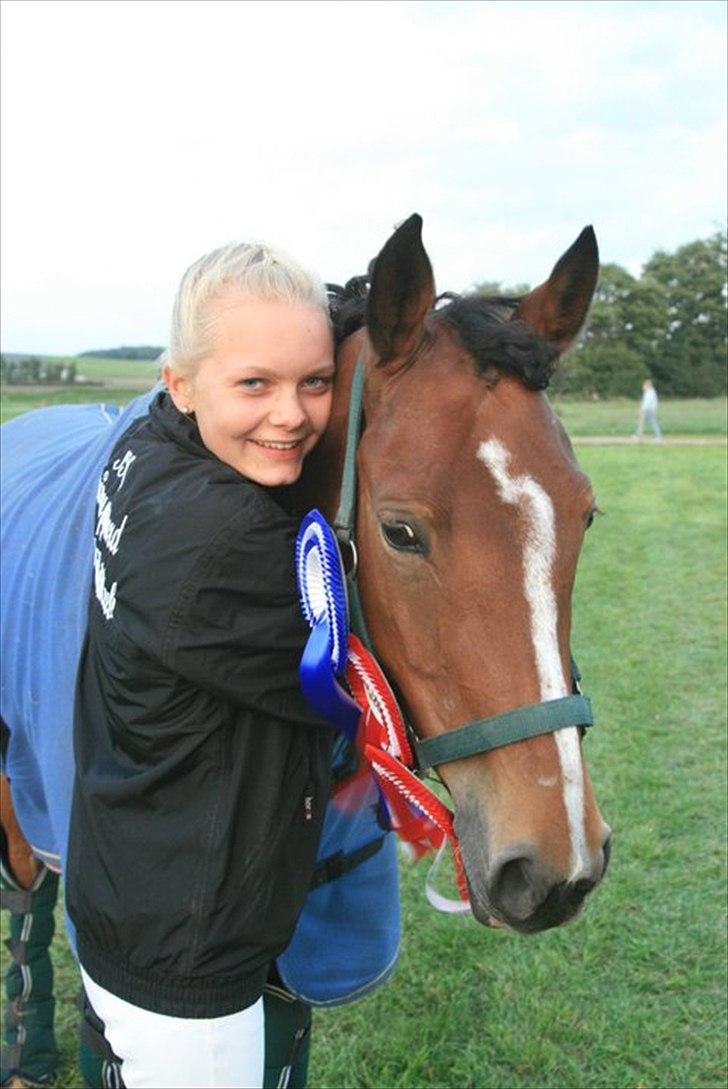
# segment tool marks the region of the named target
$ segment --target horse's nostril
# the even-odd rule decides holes
[[[504,912],[510,919],[523,920],[531,916],[548,892],[548,883],[531,857],[526,854],[505,859],[502,863],[494,865],[490,886],[490,893],[493,904]]]
[[[606,837],[602,846],[603,862],[601,877],[605,875],[610,861],[612,840],[611,832],[609,832]]]

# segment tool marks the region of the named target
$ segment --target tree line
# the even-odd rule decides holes
[[[87,357],[132,360],[156,360],[164,350],[162,347],[146,345],[139,346],[126,346],[110,349],[89,350],[78,354],[77,358]]]
[[[562,360],[551,386],[555,393],[582,398],[637,397],[643,380],[651,376],[661,397],[713,397],[727,394],[726,348],[728,328],[727,238],[723,231],[681,247],[674,252],[656,251],[636,277],[614,262],[602,265],[588,324],[577,345]],[[164,349],[156,345],[126,346],[85,351],[75,358],[93,357],[129,360],[156,360]],[[20,379],[9,373],[10,357],[3,357],[0,380],[39,381],[42,370],[44,381],[72,381],[75,376],[51,374],[48,364],[33,356],[29,360],[29,374]],[[473,289],[476,293],[491,296],[521,296],[530,289],[525,283],[507,287],[496,282],[482,282]]]
[[[0,357],[0,384],[39,385],[75,384],[77,380],[77,370],[75,361],[71,359],[55,361],[38,356],[21,356],[2,353]]]
[[[652,378],[661,397],[711,397],[725,395],[727,387],[726,359],[728,299],[726,234],[721,232],[678,248],[674,253],[656,251],[636,278],[618,264],[603,264],[587,327],[576,347],[563,358],[551,387],[555,393],[585,398],[636,397],[645,378]],[[528,285],[505,288],[488,281],[474,287],[478,294],[512,296],[526,293]]]

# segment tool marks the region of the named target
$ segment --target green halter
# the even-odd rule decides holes
[[[594,724],[590,699],[582,695],[579,686],[580,674],[572,657],[571,664],[573,694],[567,697],[518,708],[490,718],[477,720],[448,731],[438,736],[422,740],[413,737],[413,747],[421,770],[484,752],[535,736],[574,726],[585,728]],[[352,629],[373,652],[362,608],[357,579],[358,560],[355,542],[356,498],[357,487],[356,458],[363,416],[364,368],[361,359],[356,364],[351,390],[346,447],[340,503],[334,522],[335,534],[352,560],[347,575],[350,618]]]

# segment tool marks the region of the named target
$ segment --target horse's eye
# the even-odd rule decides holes
[[[595,505],[589,512],[587,516],[585,526],[588,530],[592,525],[595,519],[596,515],[603,513],[598,506]]]
[[[399,551],[405,551],[419,553],[424,551],[422,544],[416,532],[411,525],[406,522],[395,522],[393,523],[382,523],[381,529],[386,542],[393,548]]]

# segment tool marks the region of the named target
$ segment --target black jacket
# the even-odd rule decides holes
[[[298,519],[288,510],[289,489],[267,489],[250,482],[205,449],[195,427],[163,393],[119,441],[103,473],[98,495],[94,571],[87,636],[78,675],[75,717],[76,774],[67,876],[67,906],[77,930],[80,961],[97,983],[124,999],[155,1012],[188,1017],[222,1016],[246,1007],[260,995],[268,963],[288,944],[310,883],[328,789],[332,733],[310,710],[298,686],[298,664],[307,635],[295,588],[294,542]]]

